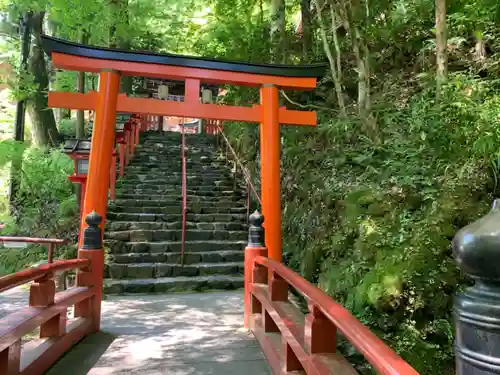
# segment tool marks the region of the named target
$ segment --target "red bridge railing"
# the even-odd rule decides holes
[[[262,227],[263,217],[257,212],[250,217],[249,245],[245,250],[245,326],[251,330],[259,341],[274,375],[303,370],[305,374],[355,374],[356,372],[343,356],[337,353],[337,333],[341,333],[365,358],[380,375],[419,375],[416,371],[374,334],[343,307],[322,291],[281,263],[269,259],[262,240],[263,231]],[[309,312],[305,317],[298,306],[289,300],[289,287],[293,288],[308,301]]]
[[[0,244],[5,242],[9,243],[16,243],[39,244],[44,244],[48,245],[48,263],[53,263],[53,253],[56,246],[69,243],[67,240],[50,238],[42,238],[20,237],[0,236]]]
[[[88,227],[84,234],[83,245],[78,254],[78,259],[60,260],[34,268],[28,269],[0,278],[0,293],[31,281],[28,306],[22,309],[0,318],[0,375],[36,375],[45,373],[50,367],[57,360],[75,344],[90,333],[99,331],[104,263],[104,252],[102,248],[101,232],[98,226],[101,222],[101,217],[92,214],[87,217]],[[54,278],[55,274],[70,270],[77,270],[77,286],[57,293]],[[32,239],[24,238],[25,242],[34,242],[59,243],[49,239]],[[39,338],[30,340],[27,336],[39,328]],[[68,319],[68,308],[74,306],[74,316]]]

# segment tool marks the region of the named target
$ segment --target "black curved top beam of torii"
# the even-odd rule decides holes
[[[50,56],[53,52],[96,59],[114,60],[130,62],[147,63],[193,68],[238,72],[245,73],[263,75],[271,75],[285,77],[305,77],[318,78],[324,76],[326,68],[326,63],[317,63],[299,66],[294,65],[272,64],[260,64],[239,62],[226,60],[170,54],[161,54],[152,52],[138,51],[133,51],[120,49],[88,46],[52,37],[46,35],[42,35],[42,45],[45,52]]]
[[[121,76],[132,76],[184,82],[184,103],[166,100],[138,98],[122,94],[118,95],[117,112],[184,117],[202,118],[226,121],[236,121],[258,123],[262,120],[262,106],[257,104],[250,106],[232,106],[199,102],[201,84],[260,87],[263,91],[267,85],[282,89],[314,90],[317,86],[317,79],[325,74],[326,64],[320,63],[304,66],[259,64],[227,61],[170,54],[163,54],[88,46],[42,35],[42,47],[51,58],[53,66],[60,69],[96,73],[112,70],[119,72]],[[96,106],[96,92],[83,93],[49,92],[49,106],[53,108],[67,108],[83,110],[93,110]],[[316,116],[314,112],[290,110],[284,107],[279,107],[279,122],[283,124],[306,125],[316,125]]]

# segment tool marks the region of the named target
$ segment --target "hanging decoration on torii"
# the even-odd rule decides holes
[[[162,54],[95,47],[70,42],[42,35],[43,48],[52,59],[54,67],[61,69],[94,73],[100,73],[99,91],[85,93],[49,92],[48,101],[50,107],[83,110],[95,110],[95,117],[83,218],[94,210],[105,219],[107,206],[107,190],[101,188],[109,185],[110,166],[114,143],[116,112],[162,116],[174,116],[215,120],[260,123],[261,181],[262,210],[265,218],[266,242],[270,258],[281,261],[281,211],[280,188],[280,124],[316,126],[316,112],[292,110],[279,106],[278,89],[311,90],[316,88],[317,78],[323,76],[327,65],[321,63],[304,66],[254,64],[168,54]],[[119,93],[120,76],[132,76],[184,82],[184,101],[175,101],[150,98],[130,97]],[[236,85],[260,88],[261,103],[247,107],[203,103],[200,97],[201,85]]]

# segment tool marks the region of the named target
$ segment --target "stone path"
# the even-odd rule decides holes
[[[112,296],[103,302],[102,332],[88,337],[56,364],[47,375],[81,375],[85,374],[94,375],[139,374],[152,375],[200,375],[204,374],[225,375],[269,375],[270,371],[259,346],[253,336],[243,329],[243,295],[241,291],[194,294]]]
[[[26,286],[20,286],[0,293],[0,318],[12,313],[24,307],[28,306],[29,290]]]

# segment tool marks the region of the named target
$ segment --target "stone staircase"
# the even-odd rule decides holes
[[[180,265],[182,216],[180,133],[141,133],[141,143],[117,188],[116,200],[109,205],[105,235],[105,245],[108,249],[104,291],[109,294],[120,293],[141,293],[235,289],[243,286],[243,264],[244,248],[247,242],[247,212],[243,191],[240,186],[235,186],[231,173],[224,161],[217,159],[217,150],[212,137],[201,135],[186,135],[187,163],[187,217],[184,265]]]

